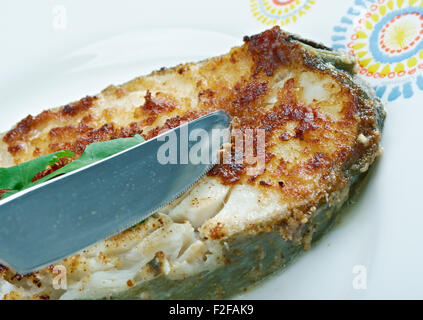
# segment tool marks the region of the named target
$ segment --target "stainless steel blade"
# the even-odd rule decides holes
[[[221,110],[177,128],[146,142],[87,167],[49,181],[0,201],[0,262],[9,266],[21,273],[27,273],[50,264],[79,251],[100,240],[105,239],[138,223],[172,201],[186,191],[211,169],[216,160],[216,147],[229,141],[229,135],[222,137],[216,134],[216,129],[229,131],[230,117]],[[172,138],[177,142],[178,164],[160,164],[158,157]],[[187,156],[192,152],[196,155],[200,145],[207,154],[208,162],[197,164],[198,158]],[[192,140],[185,141],[200,129],[204,130],[207,134]],[[181,165],[181,159],[188,161]]]

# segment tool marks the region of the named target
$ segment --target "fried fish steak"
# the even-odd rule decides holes
[[[260,34],[244,38],[244,45],[232,49],[228,54],[201,62],[184,64],[168,69],[162,69],[119,86],[110,86],[97,95],[87,97],[59,108],[44,111],[36,116],[29,115],[1,137],[0,160],[3,167],[14,165],[57,150],[70,149],[79,157],[90,143],[141,134],[147,139],[154,137],[162,130],[172,128],[216,110],[224,110],[233,117],[232,127],[243,132],[250,129],[264,129],[266,137],[266,170],[261,174],[250,177],[247,173],[248,166],[231,163],[216,166],[188,192],[141,224],[105,241],[100,242],[85,250],[58,263],[67,269],[67,289],[54,289],[55,265],[23,277],[7,267],[0,267],[0,297],[7,299],[83,299],[106,298],[149,299],[201,299],[230,297],[283,267],[327,230],[357,184],[380,153],[379,141],[385,115],[383,107],[372,91],[355,77],[356,63],[351,57],[282,31],[275,27]],[[40,173],[40,177],[73,160],[66,159]]]

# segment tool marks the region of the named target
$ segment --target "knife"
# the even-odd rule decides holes
[[[9,266],[23,275],[58,261],[83,249],[97,242],[108,238],[142,221],[187,191],[217,163],[219,146],[230,141],[229,130],[231,119],[224,111],[217,111],[162,134],[155,138],[86,167],[43,183],[13,195],[0,201],[0,263]],[[166,155],[170,158],[184,161],[166,162]],[[169,154],[173,151],[179,151],[179,158]],[[199,163],[199,159],[207,159]]]

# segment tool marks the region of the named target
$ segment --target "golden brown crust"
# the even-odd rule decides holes
[[[36,117],[28,116],[4,136],[3,140],[17,163],[44,154],[68,148],[80,156],[89,143],[130,136],[142,132],[147,139],[154,137],[162,129],[169,129],[218,109],[226,110],[233,118],[233,127],[244,131],[249,128],[266,129],[267,170],[261,177],[248,178],[248,183],[261,187],[278,189],[286,198],[304,199],[316,190],[316,184],[334,184],[327,179],[338,163],[350,162],[351,158],[364,152],[363,148],[371,148],[378,144],[378,137],[374,135],[375,127],[374,120],[363,124],[358,114],[359,102],[353,90],[343,87],[336,98],[342,105],[340,116],[336,121],[322,113],[318,104],[304,104],[299,97],[303,89],[298,80],[300,72],[311,68],[299,44],[288,40],[288,36],[276,27],[253,37],[245,37],[246,45],[234,49],[229,56],[212,59],[201,66],[199,72],[202,84],[194,89],[197,94],[196,107],[179,108],[177,100],[171,93],[155,92],[154,97],[147,84],[143,104],[133,109],[131,123],[120,126],[108,121],[107,114],[115,114],[115,107],[109,106],[94,120],[94,114],[89,112],[98,97],[86,97],[77,102],[63,107],[56,111],[45,111]],[[221,177],[223,183],[246,182],[244,165],[233,165],[216,166],[209,174]],[[277,101],[270,108],[266,98],[275,86],[274,75],[285,67],[295,65],[297,72],[276,91]],[[289,162],[274,154],[273,150],[294,142],[303,161]],[[175,81],[185,78],[190,81],[194,73],[188,64],[176,69]],[[133,85],[127,84],[122,87],[107,90],[118,100],[127,95]],[[359,130],[371,139],[367,147],[355,142]],[[234,71],[242,68],[244,72],[234,82],[222,70]],[[44,127],[48,127],[50,122],[58,125],[46,131],[45,137],[33,138]],[[328,76],[322,71],[314,69],[313,73],[322,79]],[[309,181],[315,176],[319,176],[318,181]],[[290,134],[292,122],[296,128]],[[161,127],[156,125],[159,119],[162,123]],[[169,84],[163,83],[164,90]],[[150,126],[148,132],[142,130]],[[327,151],[335,147],[333,152]]]
[[[49,110],[41,112],[38,116],[34,117],[30,115],[18,123],[15,128],[6,133],[3,138],[3,142],[8,143],[8,151],[15,157],[19,155],[19,153],[24,152],[22,142],[25,142],[35,130],[46,125],[50,121],[54,119],[67,119],[74,118],[81,114],[88,112],[96,98],[87,96],[75,103],[69,104],[56,111]]]
[[[80,156],[89,143],[130,136],[138,132],[149,140],[164,129],[170,129],[216,110],[224,110],[233,117],[232,127],[244,132],[248,129],[264,129],[266,133],[266,170],[260,175],[251,177],[246,174],[246,166],[233,163],[215,166],[208,175],[220,177],[222,184],[248,184],[260,189],[262,193],[279,192],[281,201],[295,203],[306,201],[310,207],[317,206],[327,194],[344,188],[347,183],[346,170],[366,154],[374,157],[377,152],[379,140],[375,111],[361,100],[359,90],[346,84],[345,74],[330,73],[316,65],[316,58],[277,27],[252,37],[246,37],[244,46],[233,49],[228,55],[211,59],[203,63],[182,65],[170,70],[164,69],[149,76],[136,79],[119,87],[111,86],[95,97],[88,97],[54,111],[45,111],[35,117],[29,115],[3,137],[16,164],[44,154],[68,148]],[[322,100],[306,101],[307,88],[301,81],[307,73],[331,95]],[[367,144],[360,143],[357,138],[361,133],[368,140]]]
[[[233,128],[244,132],[248,129],[264,129],[266,134],[266,169],[261,175],[247,176],[247,165],[234,163],[217,165],[208,174],[217,177],[222,184],[238,187],[246,186],[257,190],[262,199],[276,199],[285,205],[284,210],[262,222],[250,223],[241,230],[245,234],[255,234],[276,231],[286,240],[308,247],[313,231],[311,222],[317,209],[328,203],[342,203],[346,198],[353,171],[366,171],[378,153],[380,134],[377,122],[378,117],[375,104],[364,98],[361,89],[353,85],[348,75],[326,65],[322,65],[315,56],[276,27],[253,37],[246,37],[244,46],[232,49],[227,55],[211,59],[199,64],[185,64],[172,69],[163,69],[145,77],[138,78],[119,87],[111,86],[95,97],[87,97],[59,109],[45,111],[34,117],[30,115],[20,122],[2,138],[15,164],[58,150],[69,149],[76,153],[75,159],[81,155],[89,143],[131,136],[138,133],[150,140],[162,130],[171,129],[216,110],[224,110],[231,115]],[[226,222],[217,220],[202,227],[201,236],[215,240],[234,236]],[[141,235],[146,226],[139,225],[105,241],[106,249],[117,248],[133,238],[141,239]],[[0,265],[0,277],[18,286],[29,279],[35,286],[42,286],[41,280],[34,274],[23,277]],[[78,254],[63,260],[69,274],[88,270],[87,262]],[[161,274],[164,266],[164,252],[156,252],[154,259],[145,266],[151,274]],[[36,180],[63,166],[73,159],[64,159],[35,176]],[[119,265],[119,258],[100,252],[98,258],[102,263]],[[6,295],[5,299],[20,299],[23,293],[19,291],[13,291]],[[327,94],[319,99],[320,92],[307,93],[313,85]],[[150,228],[162,227],[164,223],[160,217]],[[48,294],[33,295],[33,299],[50,299]],[[131,279],[126,282],[128,288],[135,286]],[[47,273],[52,274],[53,270],[47,267]]]

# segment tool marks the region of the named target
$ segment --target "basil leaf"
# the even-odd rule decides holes
[[[32,180],[36,174],[46,169],[48,165],[52,165],[62,158],[71,157],[75,154],[67,150],[63,150],[52,154],[45,155],[35,159],[12,167],[4,168],[0,168],[0,190],[8,189],[20,191],[28,187],[33,183]]]
[[[137,134],[133,137],[129,138],[122,138],[103,142],[93,143],[87,146],[82,156],[61,168],[34,182],[31,181],[38,173],[43,171],[50,165],[52,165],[62,158],[73,157],[74,153],[68,150],[65,150],[43,156],[13,167],[5,168],[0,168],[0,190],[7,190],[0,195],[0,198],[3,199],[13,194],[31,187],[51,179],[60,175],[65,174],[84,167],[144,142],[144,138]]]

